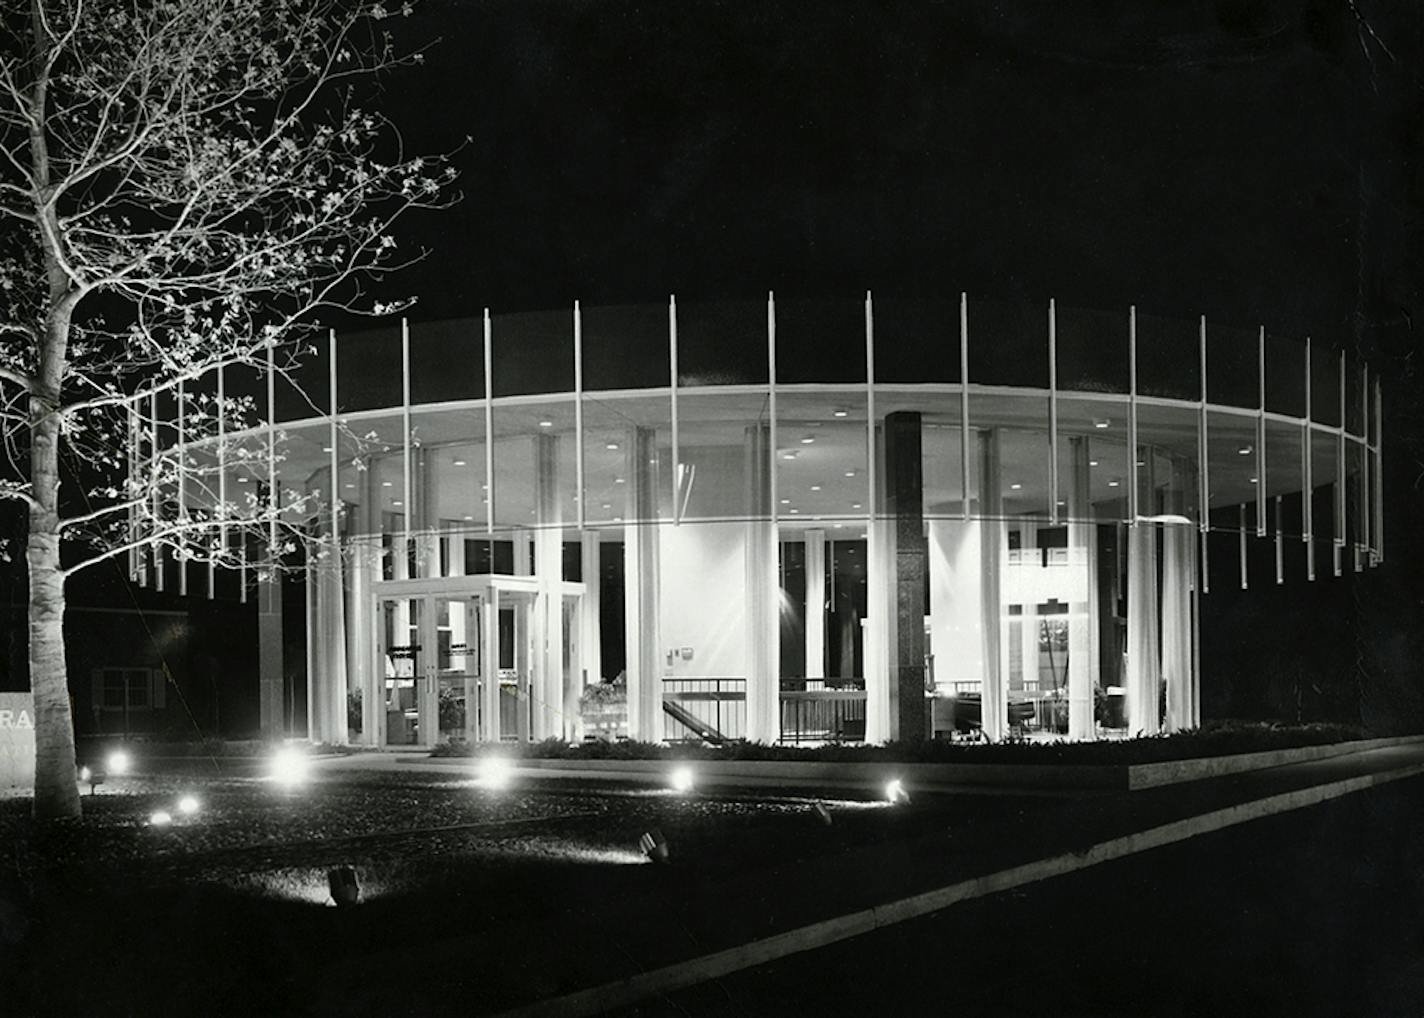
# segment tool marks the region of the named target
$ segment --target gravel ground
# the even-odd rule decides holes
[[[395,772],[319,771],[309,783],[289,789],[255,776],[214,776],[165,773],[112,779],[86,800],[83,823],[36,826],[23,799],[0,800],[0,928],[18,949],[0,952],[0,978],[8,961],[35,995],[11,995],[16,1014],[134,1013],[219,1014],[290,1013],[292,1001],[311,999],[303,980],[349,957],[378,957],[388,948],[469,936],[472,930],[528,925],[533,943],[559,925],[639,896],[678,895],[719,878],[889,840],[1060,806],[1052,800],[933,796],[897,806],[835,795],[742,793],[678,794],[664,789],[547,781],[497,792],[467,777]],[[330,909],[326,873],[335,865],[354,866],[366,905],[354,911]],[[670,866],[650,866],[636,848],[641,833],[660,830],[670,847]],[[200,799],[200,812],[184,817],[176,807],[184,794]],[[172,824],[156,827],[148,819],[158,809],[172,814]],[[817,816],[817,801],[828,807],[831,825]],[[87,964],[73,967],[76,950]]]

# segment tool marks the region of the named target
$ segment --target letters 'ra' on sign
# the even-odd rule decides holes
[[[0,729],[33,729],[34,726],[29,711],[22,709],[17,711],[9,709],[0,709]]]

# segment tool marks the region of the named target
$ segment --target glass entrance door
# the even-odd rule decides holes
[[[449,596],[437,595],[432,598],[435,633],[435,675],[439,742],[458,740],[475,741],[480,730],[479,711],[479,686],[481,674],[481,600],[476,594]]]
[[[426,617],[426,599],[420,596],[398,597],[381,598],[378,630],[380,642],[378,663],[382,695],[382,744],[389,746],[421,745],[424,700],[428,685],[424,665],[422,623]]]

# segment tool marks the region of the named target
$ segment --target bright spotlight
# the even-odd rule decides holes
[[[277,752],[272,759],[271,778],[279,783],[290,787],[304,782],[308,777],[308,762],[304,754],[294,747],[284,747]]]
[[[127,772],[131,763],[129,755],[121,750],[111,752],[107,759],[107,770],[109,774],[116,775],[121,775]]]
[[[513,777],[513,765],[506,757],[490,756],[482,759],[478,766],[478,779],[483,786],[493,789],[502,789],[508,787]]]
[[[180,813],[187,815],[192,815],[197,813],[201,807],[199,801],[194,795],[184,795],[178,802],[177,807]]]
[[[150,815],[149,820],[150,825],[156,827],[169,825],[172,821],[172,817],[168,812],[160,810],[155,812]]]
[[[694,774],[692,768],[685,766],[681,766],[674,769],[670,776],[670,784],[673,790],[680,792],[688,792],[694,787]]]
[[[92,776],[92,770],[87,766],[81,766],[79,772],[79,777],[80,781],[86,783],[90,781]]]
[[[885,795],[888,802],[892,804],[900,802],[908,803],[911,800],[904,788],[901,780],[897,778],[888,782],[885,787]]]
[[[668,845],[661,831],[656,828],[643,834],[639,841],[639,848],[643,855],[650,860],[657,863],[667,863],[669,858],[669,850]]]

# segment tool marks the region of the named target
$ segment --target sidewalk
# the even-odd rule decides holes
[[[1004,811],[988,823],[956,827],[952,797],[934,807],[943,811],[944,828],[903,840],[864,845],[833,854],[811,854],[713,878],[688,868],[647,866],[644,889],[629,896],[588,894],[543,916],[473,924],[468,936],[383,950],[379,956],[355,957],[320,974],[324,995],[309,1004],[319,1014],[393,1013],[410,1004],[398,982],[363,978],[376,966],[387,971],[420,972],[422,1009],[429,1014],[488,1013],[527,1008],[526,1014],[590,1014],[656,993],[856,935],[966,900],[1352,792],[1383,782],[1424,774],[1424,746],[1413,742],[1202,781],[1137,791],[1109,791],[1067,796],[1031,809]],[[354,767],[401,767],[399,760],[348,759]]]

